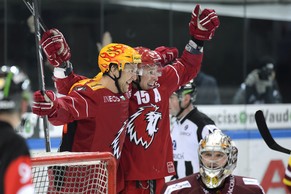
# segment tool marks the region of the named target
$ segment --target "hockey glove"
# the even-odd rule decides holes
[[[42,116],[48,115],[49,117],[56,113],[56,109],[57,105],[56,96],[54,92],[50,90],[48,90],[43,93],[43,92],[39,90],[35,92],[34,93],[34,100],[32,108],[32,112],[37,115]]]
[[[175,60],[178,56],[178,49],[173,47],[168,47],[160,46],[155,49],[156,53],[162,58],[158,60],[162,66],[164,66],[170,63]]]
[[[196,6],[193,11],[192,14],[191,20],[189,24],[189,32],[191,36],[198,40],[210,40],[214,36],[215,30],[219,27],[220,23],[219,19],[215,11],[211,9],[205,9],[201,12],[200,5],[196,5]]]
[[[44,33],[40,42],[40,43],[47,58],[50,64],[56,67],[58,67],[64,62],[70,60],[71,56],[70,49],[63,35],[59,30],[55,29],[50,29]]]

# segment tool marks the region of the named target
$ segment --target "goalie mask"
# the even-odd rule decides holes
[[[200,172],[201,178],[203,182],[207,187],[211,189],[219,187],[223,183],[224,179],[231,175],[233,171],[236,167],[238,150],[229,136],[227,136],[220,131],[222,130],[215,130],[214,132],[209,134],[205,138],[200,141],[198,150],[199,158]]]
[[[30,81],[25,73],[21,71],[18,67],[14,66],[3,66],[1,67],[0,68],[0,110],[1,112],[6,111],[18,111],[20,108],[20,104],[22,99],[29,101],[31,99],[30,82]]]
[[[119,70],[124,70],[125,65],[128,64],[136,64],[141,63],[141,58],[140,54],[131,47],[128,46],[123,44],[111,43],[102,48],[99,55],[98,60],[98,64],[100,69],[102,73],[108,72],[111,64],[115,64],[117,65]]]

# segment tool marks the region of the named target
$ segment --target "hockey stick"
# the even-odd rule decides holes
[[[277,151],[284,153],[289,154],[291,153],[291,150],[285,148],[279,145],[273,138],[266,123],[266,121],[263,113],[261,110],[257,110],[259,111],[256,111],[255,116],[256,123],[258,127],[259,131],[265,142],[268,146],[269,148],[274,150]]]
[[[28,1],[27,0],[23,0],[24,3],[27,7],[33,16],[35,16],[34,9],[33,5]],[[42,19],[39,14],[38,16],[39,20],[39,24],[41,28],[43,31],[47,31],[47,28]]]
[[[40,44],[39,45],[41,35],[40,34],[40,27],[39,7],[38,0],[34,0],[34,4],[31,6],[29,3],[32,13],[33,11],[35,31],[36,53],[37,57],[39,83],[42,93],[45,94],[45,89],[44,72],[43,59],[42,54],[42,50]],[[48,124],[48,120],[47,116],[44,116],[43,118],[43,122],[44,132],[45,142],[46,152],[50,152],[51,150],[50,140]]]

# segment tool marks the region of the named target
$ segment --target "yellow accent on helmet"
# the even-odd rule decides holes
[[[109,70],[110,63],[111,64],[117,64],[119,70],[123,70],[125,65],[126,64],[130,63],[131,64],[136,64],[141,63],[141,55],[131,47],[123,44],[115,43],[111,43],[102,48],[99,54],[98,60],[98,64],[100,69],[102,73],[110,71]]]

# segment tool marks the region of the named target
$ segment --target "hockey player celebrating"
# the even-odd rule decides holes
[[[164,47],[160,47],[153,51],[146,49],[139,49],[143,61],[139,66],[137,81],[133,83],[132,94],[130,100],[129,109],[130,115],[127,127],[127,135],[121,157],[121,166],[124,171],[125,181],[125,189],[121,192],[126,194],[137,193],[160,193],[161,189],[164,184],[164,177],[175,174],[173,159],[172,144],[170,135],[169,120],[169,96],[182,85],[187,83],[196,76],[200,69],[203,55],[203,42],[212,38],[216,29],[219,25],[219,20],[214,10],[204,9],[202,12],[198,4],[193,11],[191,20],[189,24],[189,30],[191,38],[182,55],[173,65],[169,65],[160,69],[161,62],[170,61],[176,50]],[[63,77],[59,76],[55,81],[59,91],[68,91],[75,81],[83,79],[73,73],[65,75],[63,72],[67,72],[68,66],[61,68],[55,68],[55,78],[59,71]],[[55,47],[58,49],[46,50],[47,57],[53,56],[50,60],[57,60],[57,64],[67,61],[62,59],[62,47]],[[65,42],[60,35],[60,43]],[[55,42],[52,42],[46,45],[52,46]],[[50,41],[43,38],[43,42]]]
[[[212,38],[216,29],[219,25],[219,20],[214,10],[204,9],[202,12],[198,4],[193,11],[189,26],[189,30],[191,38],[180,58],[172,65],[168,65],[161,69],[161,73],[151,74],[143,74],[136,80],[140,81],[136,83],[141,87],[133,87],[133,95],[130,101],[130,114],[129,123],[127,129],[127,135],[122,156],[121,163],[124,168],[125,176],[125,188],[123,193],[128,194],[133,194],[140,193],[145,194],[160,193],[162,186],[165,181],[164,177],[175,174],[172,145],[170,134],[169,107],[169,98],[173,92],[177,90],[182,85],[184,85],[194,78],[200,70],[203,53],[203,42]],[[148,68],[145,64],[141,69]]]
[[[27,76],[17,66],[1,66],[0,69],[0,151],[0,156],[1,160],[0,167],[0,193],[11,194],[19,193],[20,194],[33,194],[34,190],[32,182],[32,176],[30,155],[28,147],[24,139],[15,133],[15,130],[20,126],[22,114],[27,111],[29,100],[30,89],[29,91],[30,82]]]
[[[204,138],[200,141],[199,146],[198,153],[200,169],[198,173],[193,174],[184,178],[166,183],[163,189],[162,193],[165,194],[206,194],[204,193],[214,194],[218,193],[223,194],[239,194],[243,193],[252,194],[264,194],[264,190],[259,184],[258,180],[251,178],[239,176],[231,175],[236,166],[237,162],[237,158],[238,150],[233,141],[229,137],[225,135],[219,130],[215,130],[214,132],[209,134]],[[196,150],[193,150],[194,153],[197,153]]]
[[[125,136],[125,129],[128,116],[128,105],[131,92],[129,89],[132,81],[136,79],[137,63],[140,63],[140,55],[132,48],[123,44],[112,43],[104,47],[100,52],[98,59],[99,67],[102,72],[92,79],[85,79],[80,83],[67,95],[57,99],[53,91],[47,91],[43,94],[42,90],[34,93],[34,103],[32,109],[34,113],[41,116],[47,115],[50,122],[55,125],[61,125],[69,123],[76,126],[65,128],[69,129],[69,135],[64,140],[66,144],[62,144],[61,151],[86,152],[92,152],[96,151],[105,152],[111,152],[117,160],[118,165]],[[57,39],[63,37],[61,33],[57,30],[53,29],[45,33],[42,43],[44,49],[50,63],[58,67],[62,64],[59,62],[70,57],[70,50],[65,41],[58,42]],[[54,56],[50,54],[61,49],[62,53]],[[65,75],[70,69],[68,65],[67,70],[59,73]],[[117,179],[122,181],[122,178]],[[117,184],[118,189],[120,184]]]
[[[195,84],[192,79],[189,83],[182,87],[171,95],[169,103],[170,107],[170,112],[172,119],[171,135],[173,143],[174,161],[176,173],[170,180],[177,179],[190,175],[199,171],[198,155],[192,151],[194,150],[198,150],[198,145],[201,139],[211,132],[217,128],[213,120],[203,113],[198,110],[193,104],[196,100],[197,90]]]

